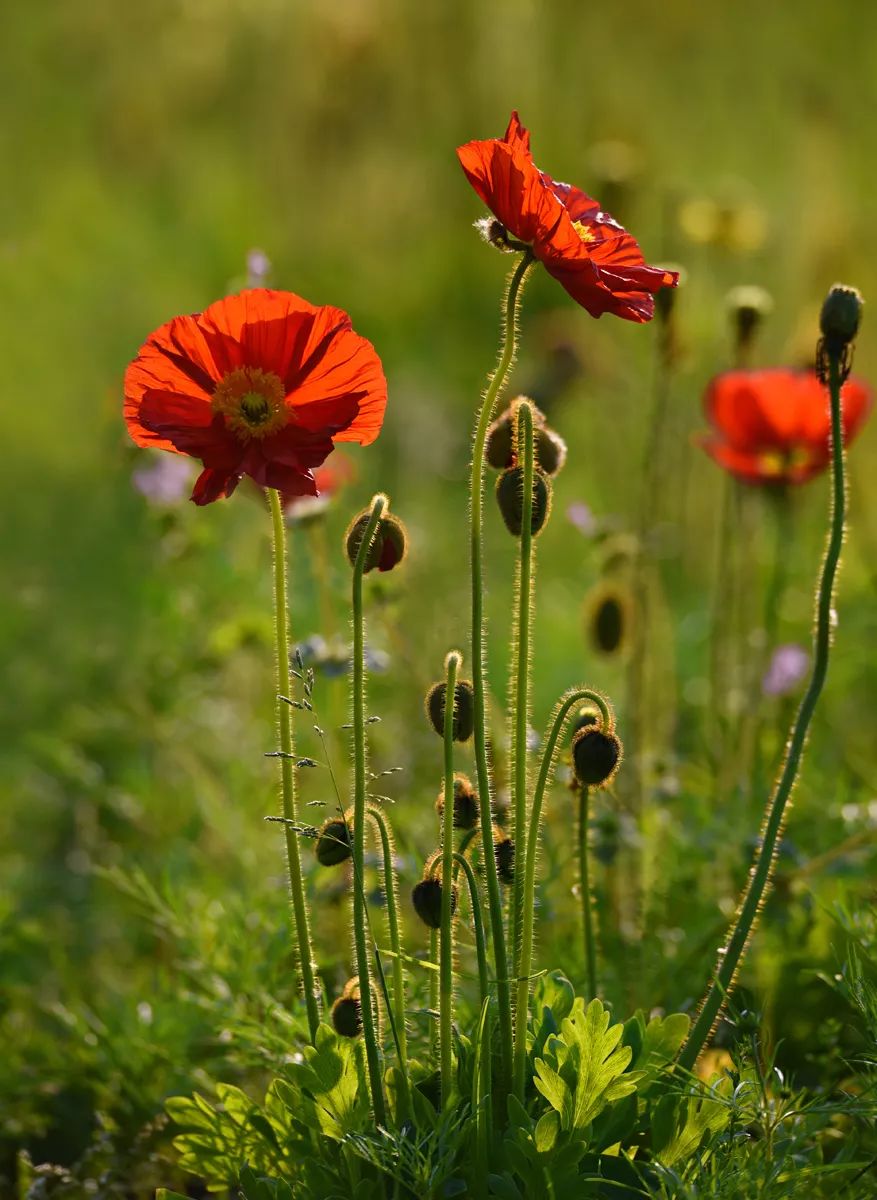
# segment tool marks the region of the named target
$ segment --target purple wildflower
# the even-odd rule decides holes
[[[805,676],[809,666],[810,656],[804,648],[796,644],[778,646],[772,656],[767,670],[762,681],[762,693],[769,696],[779,696],[794,691]]]

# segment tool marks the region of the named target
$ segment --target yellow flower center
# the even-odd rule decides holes
[[[583,221],[574,221],[573,228],[578,234],[582,241],[588,243],[596,240],[593,232]]]
[[[217,386],[212,397],[213,411],[224,416],[227,426],[241,439],[263,438],[277,431],[293,418],[292,412],[284,403],[285,391],[281,380],[276,374],[252,367],[242,367],[227,373]]]
[[[793,470],[809,466],[813,456],[805,446],[790,447],[787,451],[763,451],[758,457],[759,465],[764,476],[779,477],[784,476],[789,469]]]

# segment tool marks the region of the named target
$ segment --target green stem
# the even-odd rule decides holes
[[[518,862],[523,861],[526,853],[527,793],[527,741],[530,694],[530,639],[532,619],[532,584],[533,562],[532,511],[534,471],[533,420],[531,405],[522,402],[517,407],[515,440],[518,462],[523,470],[522,521],[517,572],[517,610],[512,652],[515,686],[512,746],[514,765],[513,795],[515,851]],[[524,883],[522,874],[518,869],[513,880],[510,928],[515,974],[519,976],[521,929]]]
[[[438,1019],[439,999],[439,971],[431,969],[429,973],[430,977],[429,990],[429,1004],[432,1017],[430,1027],[430,1047],[434,1057],[437,1048],[439,1025]],[[430,961],[434,969],[439,957],[439,933],[438,929],[430,928],[429,947]]]
[[[577,688],[566,693],[557,704],[551,718],[545,740],[543,753],[534,793],[527,842],[524,890],[523,925],[520,963],[517,984],[514,1078],[515,1092],[519,1100],[523,1101],[526,1080],[527,1044],[527,1026],[529,1011],[529,995],[533,942],[535,887],[535,871],[539,824],[544,795],[555,759],[558,742],[572,706],[585,701],[591,702],[599,709],[602,729],[610,731],[614,728],[614,714],[606,699],[600,693],[588,688]]]
[[[782,832],[786,806],[796,781],[808,731],[826,677],[830,652],[833,595],[844,535],[846,496],[841,401],[842,368],[838,354],[829,355],[829,388],[831,415],[832,484],[828,540],[817,590],[813,667],[810,682],[794,721],[780,777],[768,806],[759,846],[729,939],[720,952],[714,976],[698,1016],[679,1057],[680,1067],[689,1070],[693,1068],[719,1016],[725,999],[731,987],[765,896]]]
[[[315,1039],[320,1020],[320,989],[312,953],[307,906],[296,827],[298,821],[295,797],[295,782],[293,762],[292,708],[287,702],[277,698],[282,799],[289,881],[302,982],[311,1040]],[[268,489],[273,531],[276,669],[276,688],[278,697],[288,697],[290,693],[289,628],[286,541],[281,499],[278,490]]]
[[[517,346],[517,313],[521,289],[528,271],[535,259],[528,250],[520,258],[510,277],[503,304],[503,325],[501,347],[497,366],[489,379],[478,418],[474,440],[471,470],[470,505],[471,598],[472,618],[471,641],[473,672],[474,709],[474,745],[480,808],[480,819],[496,978],[502,1067],[504,1077],[510,1080],[512,1059],[512,1025],[510,1001],[510,987],[501,895],[494,850],[490,780],[487,752],[485,681],[486,656],[484,614],[483,545],[484,455],[486,436],[498,395],[514,362]]]
[[[455,852],[453,856],[454,861],[461,867],[466,877],[469,892],[476,949],[481,1005],[489,998],[489,983],[487,965],[485,934],[477,881],[471,864],[464,854]]]
[[[364,887],[364,863],[366,799],[364,632],[362,585],[365,561],[381,516],[387,504],[386,497],[379,494],[374,497],[368,522],[364,531],[353,569],[352,595],[353,645],[352,672],[352,715],[354,751],[353,923],[357,970],[359,980],[362,1024],[374,1116],[378,1125],[386,1125],[386,1111],[384,1099],[380,1052],[372,993],[371,963],[368,951],[366,901]]]
[[[596,998],[597,993],[596,946],[593,925],[593,900],[590,881],[589,826],[589,810],[590,788],[582,784],[579,801],[579,850],[580,886],[582,909],[585,958],[587,966],[588,999]]]
[[[393,1017],[400,1071],[407,1081],[408,1072],[405,985],[403,955],[400,928],[398,888],[394,864],[393,841],[387,816],[377,804],[368,804],[367,809],[368,815],[374,823],[378,831],[381,847],[388,934],[393,958]]]
[[[446,657],[446,684],[443,738],[444,744],[444,797],[442,834],[440,968],[440,1051],[442,1103],[446,1106],[450,1103],[454,1083],[454,1067],[452,1033],[453,995],[453,915],[452,911],[453,883],[454,755],[453,739],[457,674],[463,660],[458,652],[452,651]]]

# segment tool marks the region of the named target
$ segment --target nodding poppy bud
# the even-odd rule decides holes
[[[453,741],[465,742],[472,736],[474,729],[474,691],[472,683],[467,680],[461,680],[456,683],[454,692]],[[425,711],[434,731],[440,736],[444,736],[445,704],[447,685],[444,681],[433,685],[427,695],[425,702]]]
[[[555,476],[564,465],[567,453],[566,443],[556,432],[547,425],[545,417],[539,408],[525,397],[518,397],[488,428],[485,445],[485,459],[489,466],[502,471],[517,464],[515,424],[517,407],[523,399],[528,401],[532,412],[535,467],[548,476]]]
[[[499,220],[491,217],[484,217],[475,221],[474,226],[483,240],[490,245],[505,253],[513,253],[518,247],[518,243],[512,245],[508,235],[508,231]]]
[[[414,888],[412,892],[412,901],[416,912],[425,925],[432,929],[439,929],[441,925],[442,892],[443,886],[440,879],[433,877],[428,877],[420,881]],[[454,883],[451,892],[451,911],[452,917],[456,910],[458,889]]]
[[[404,559],[407,552],[407,532],[401,520],[393,514],[386,512],[379,520],[363,568],[365,574],[376,568],[382,572],[390,571]],[[351,566],[355,565],[360,546],[371,515],[371,510],[363,510],[350,524],[345,535],[345,551]]]
[[[331,1013],[333,1026],[339,1035],[349,1038],[356,1038],[362,1031],[360,992],[358,978],[352,978],[345,986],[341,995],[334,1002]]]
[[[523,520],[523,467],[514,467],[504,471],[497,480],[496,493],[497,501],[505,524],[511,534],[517,537],[521,536]],[[534,472],[533,485],[533,495],[531,513],[531,534],[536,535],[542,529],[550,513],[551,501],[551,489],[547,477],[538,469]]]
[[[549,477],[557,475],[564,465],[567,457],[567,446],[564,440],[549,426],[534,430],[534,457],[535,463],[539,470]],[[673,289],[661,289],[668,292]]]
[[[854,340],[858,332],[863,305],[861,293],[857,289],[839,284],[835,284],[831,288],[823,304],[820,317],[820,329],[829,350],[845,348]]]
[[[498,877],[505,884],[510,885],[514,883],[515,863],[515,844],[511,837],[498,829],[494,829],[495,840],[494,848]]]
[[[595,788],[606,787],[613,779],[622,758],[622,745],[619,738],[612,732],[606,732],[601,729],[586,726],[573,737],[571,748],[575,775],[580,785]]]
[[[336,816],[325,821],[318,831],[315,846],[315,854],[318,862],[323,866],[329,867],[337,865],[347,860],[352,855],[351,836],[351,830],[346,820]]]
[[[466,831],[474,829],[478,823],[480,811],[477,795],[469,778],[463,774],[457,773],[454,778],[453,787],[454,791],[453,800],[453,824],[456,829]],[[441,819],[444,813],[444,793],[440,792],[436,802],[436,811]]]
[[[586,636],[595,650],[607,656],[614,655],[625,648],[632,617],[633,604],[627,588],[606,583],[594,588],[585,600],[585,622]]]
[[[758,286],[742,285],[731,289],[727,295],[726,302],[734,328],[735,338],[738,349],[747,349],[751,344],[758,329],[765,317],[769,316],[773,309],[773,300],[767,291]]]

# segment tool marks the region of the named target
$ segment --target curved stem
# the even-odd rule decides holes
[[[533,422],[532,409],[528,403],[522,402],[517,407],[515,439],[518,461],[523,470],[522,521],[517,572],[517,611],[512,653],[515,684],[513,731],[512,742],[514,766],[513,792],[515,852],[519,862],[525,859],[527,836],[527,741],[530,693],[530,674],[529,670],[532,596],[531,598],[533,557],[532,516],[534,469]],[[521,919],[523,906],[524,882],[520,870],[514,875],[509,929],[516,975],[520,965]]]
[[[515,1094],[523,1101],[525,1088],[527,1049],[527,1026],[529,1011],[529,994],[533,939],[535,888],[535,868],[539,825],[544,794],[555,758],[558,742],[570,711],[579,702],[590,701],[598,708],[601,718],[601,728],[610,732],[614,727],[614,714],[606,698],[597,691],[587,688],[576,688],[566,693],[556,705],[550,721],[534,793],[528,834],[525,872],[521,951],[517,986],[514,1073]]]
[[[580,789],[579,806],[579,850],[580,888],[582,908],[585,959],[587,967],[588,995],[589,1000],[597,997],[596,946],[593,925],[593,901],[590,882],[589,823],[589,802],[591,789],[583,784]]]
[[[829,386],[831,417],[832,485],[828,540],[817,589],[813,668],[809,684],[794,721],[780,777],[768,806],[754,863],[726,944],[720,951],[714,976],[695,1023],[677,1061],[687,1071],[693,1068],[718,1018],[735,976],[766,894],[782,830],[786,806],[796,781],[808,731],[826,676],[830,652],[833,591],[843,543],[846,501],[841,400],[842,369],[839,356],[832,352],[829,357]]]
[[[497,398],[515,358],[517,345],[516,320],[521,289],[528,271],[535,259],[528,250],[520,258],[510,277],[503,304],[503,324],[501,348],[497,366],[489,379],[478,418],[474,440],[471,470],[470,509],[471,597],[472,618],[471,641],[474,701],[474,745],[480,808],[480,817],[497,988],[502,1070],[506,1079],[510,1079],[512,1059],[512,1029],[508,967],[501,896],[494,850],[490,780],[487,751],[485,684],[486,653],[483,602],[483,553],[482,538],[484,490],[483,485],[485,440]]]
[[[408,1071],[405,986],[403,956],[400,928],[398,888],[393,862],[394,855],[392,837],[387,816],[377,804],[369,804],[366,811],[378,830],[381,846],[388,933],[393,960],[393,1006],[392,1015],[400,1069],[407,1082]]]
[[[295,782],[293,764],[292,708],[279,697],[276,702],[279,737],[282,800],[290,891],[306,1009],[311,1040],[315,1039],[320,1019],[320,989],[312,953],[307,906],[296,827],[298,820],[295,798]],[[285,529],[280,494],[276,489],[268,489],[273,533],[276,667],[276,690],[278,697],[290,696],[288,591]]]
[[[453,742],[457,673],[462,661],[460,654],[454,651],[448,654],[446,660],[446,684],[443,738],[444,744],[444,798],[442,832],[440,969],[440,1051],[442,1104],[447,1106],[453,1091],[454,1071],[452,1036],[453,974],[453,915],[452,911],[453,881],[454,755]]]
[[[372,994],[371,964],[368,950],[366,902],[364,887],[364,863],[366,792],[364,635],[362,584],[365,561],[381,516],[386,506],[386,497],[380,494],[374,497],[368,522],[364,531],[353,570],[352,594],[353,645],[352,668],[352,715],[354,750],[353,924],[357,971],[359,979],[362,1026],[375,1120],[380,1125],[386,1125],[386,1110],[384,1100],[380,1053]]]
[[[461,868],[466,876],[470,899],[477,958],[481,1005],[487,1000],[489,993],[485,935],[477,882],[473,868],[464,854],[456,852],[453,855],[454,862]]]

